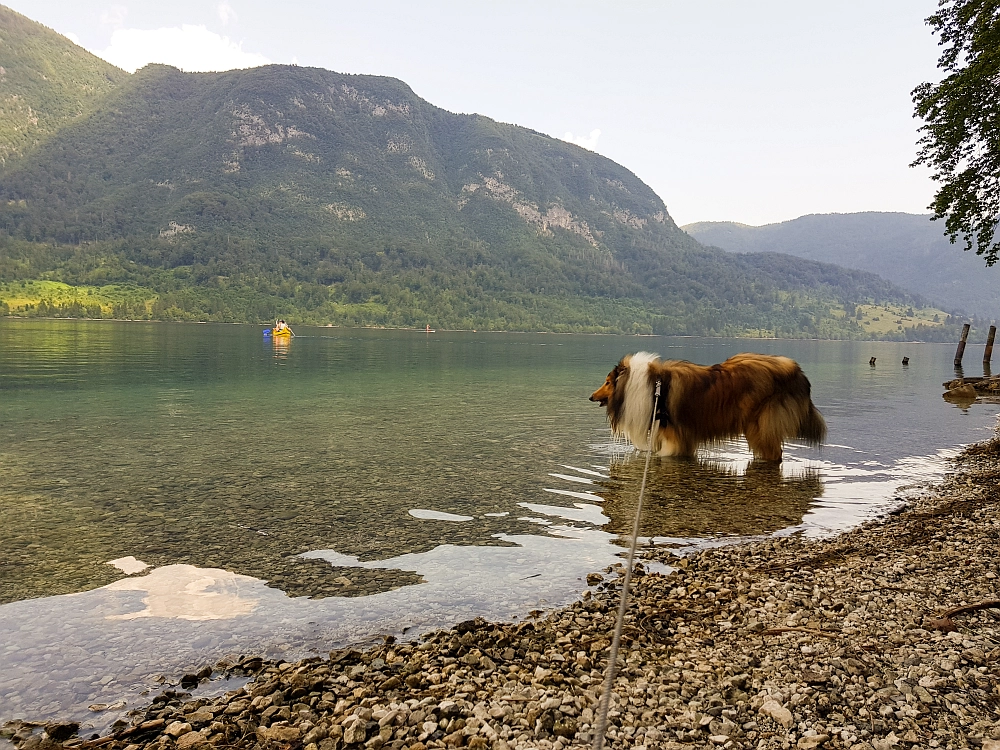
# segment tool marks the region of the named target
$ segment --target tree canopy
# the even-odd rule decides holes
[[[940,183],[931,206],[936,219],[945,219],[946,233],[955,243],[962,234],[966,250],[974,249],[992,267],[1000,253],[996,230],[1000,216],[1000,51],[1000,0],[940,0],[938,11],[926,20],[939,36],[943,50],[937,66],[947,74],[939,83],[922,83],[912,92],[916,115],[923,120],[918,157],[912,165],[928,165],[934,170],[933,179]]]

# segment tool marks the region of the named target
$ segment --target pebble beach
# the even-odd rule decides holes
[[[943,483],[921,489],[894,513],[828,539],[773,538],[676,557],[668,548],[644,549],[645,560],[668,564],[670,573],[652,573],[641,563],[636,567],[613,694],[607,748],[679,748],[683,747],[881,750],[919,748],[1000,748],[1000,438],[965,449]],[[265,661],[250,655],[201,666],[165,682],[163,692],[102,736],[78,736],[76,724],[35,724],[28,717],[6,724],[0,731],[19,750],[91,749],[124,750],[193,750],[197,749],[300,750],[471,748],[498,749],[590,747],[624,571],[621,564],[588,576],[589,590],[574,605],[517,623],[494,623],[477,619],[406,642],[386,641],[297,663]],[[192,697],[199,684],[219,675],[246,679],[244,686],[214,697]]]

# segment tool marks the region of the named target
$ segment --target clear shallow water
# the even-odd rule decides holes
[[[609,441],[602,410],[586,400],[621,355],[641,348],[709,364],[742,350],[787,354],[802,363],[830,428],[829,444],[819,451],[791,445],[780,469],[751,464],[743,445],[709,451],[700,461],[654,460],[642,533],[656,542],[681,546],[768,533],[830,534],[888,509],[901,485],[940,477],[949,449],[989,436],[999,406],[978,404],[964,411],[941,400],[941,382],[951,377],[952,345],[764,341],[307,329],[287,347],[274,348],[254,327],[61,321],[0,321],[0,705],[0,718],[81,717],[97,729],[108,725],[118,713],[89,713],[85,706],[125,699],[131,708],[158,673],[171,679],[228,654],[260,653],[289,659],[390,633],[417,633],[479,615],[509,619],[574,600],[585,587],[585,574],[615,562],[617,533],[629,531],[643,462]],[[129,578],[107,562],[132,555],[151,567]]]

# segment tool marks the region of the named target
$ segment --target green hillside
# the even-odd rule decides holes
[[[871,335],[846,312],[856,303],[920,305],[920,301],[875,276],[782,256],[738,256],[702,246],[674,225],[659,197],[627,169],[592,152],[530,130],[476,115],[453,115],[419,98],[400,80],[277,65],[228,73],[188,74],[156,64],[127,77],[85,114],[65,124],[39,147],[0,173],[0,299],[11,314],[79,314],[81,304],[29,298],[20,282],[49,281],[82,287],[108,301],[131,289],[130,316],[168,319],[258,321],[283,315],[299,322],[457,328],[850,337]]]
[[[0,166],[30,151],[60,127],[91,110],[94,103],[127,78],[128,74],[74,44],[66,38],[4,6],[0,6]]]
[[[949,242],[942,223],[930,221],[931,216],[888,212],[864,212],[849,214],[824,214],[803,216],[789,221],[757,227],[731,222],[704,222],[685,226],[684,230],[703,243],[734,252],[777,252],[872,272],[945,308],[995,319],[1000,317],[1000,297],[997,293],[998,272],[983,267],[982,259]]]

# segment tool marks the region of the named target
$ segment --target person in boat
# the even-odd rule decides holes
[[[275,325],[274,332],[277,334],[281,333],[286,332],[294,336],[294,334],[284,320],[278,320]]]

